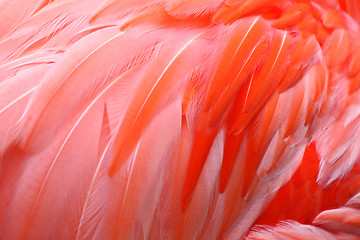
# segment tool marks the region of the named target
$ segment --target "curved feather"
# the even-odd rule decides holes
[[[196,41],[205,31],[188,33],[175,42],[172,49],[167,49],[162,52],[161,58],[148,70],[152,71],[146,75],[148,79],[143,84],[137,91],[136,96],[130,103],[125,117],[120,125],[117,136],[114,143],[113,158],[112,164],[109,173],[111,177],[121,165],[122,162],[129,156],[147,124],[159,107],[163,100],[164,96],[169,95],[176,85],[176,80],[180,79],[186,81],[187,77],[186,73],[192,68],[196,67],[196,60],[200,60],[201,55],[192,55],[189,49],[197,43],[201,46],[206,46],[206,42]],[[182,62],[190,65],[179,68],[177,63]],[[181,89],[176,91],[180,94],[183,90]]]
[[[73,53],[69,52],[62,60],[58,62],[56,67],[44,77],[43,82],[38,89],[22,119],[24,123],[23,136],[23,145],[25,149],[30,145],[42,144],[47,143],[45,139],[38,138],[34,139],[38,132],[45,128],[51,135],[55,134],[51,129],[58,126],[54,123],[62,124],[63,121],[68,121],[67,117],[61,118],[66,110],[70,113],[78,108],[77,104],[65,105],[62,103],[70,96],[76,97],[79,104],[99,88],[102,88],[108,84],[107,79],[111,79],[113,75],[123,72],[142,62],[146,61],[153,55],[156,40],[141,45],[137,45],[139,51],[130,56],[122,47],[124,43],[129,43],[129,38],[133,38],[131,34],[124,34],[116,29],[109,28],[96,32],[74,46],[73,50],[77,58],[73,57]],[[96,60],[104,55],[109,57],[99,65]],[[114,63],[114,58],[120,57],[122,53],[123,57],[123,61]],[[84,71],[92,81],[88,81],[82,74]],[[114,46],[118,46],[118,51],[115,55]],[[113,51],[110,56],[108,51]],[[53,81],[46,81],[50,78]]]

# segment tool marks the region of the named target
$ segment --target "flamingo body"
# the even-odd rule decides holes
[[[360,147],[360,3],[355,0],[320,1],[210,0],[191,1],[175,0],[144,1],[100,0],[5,0],[0,3],[0,149],[0,239],[7,239],[253,239],[360,239],[360,171],[359,167]]]

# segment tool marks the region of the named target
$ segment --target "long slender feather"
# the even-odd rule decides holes
[[[194,66],[193,61],[197,59],[200,56],[195,56],[189,61],[190,49],[192,45],[203,32],[199,32],[192,36],[187,36],[175,43],[177,47],[176,51],[166,49],[166,55],[164,54],[160,60],[160,62],[155,64],[162,67],[152,66],[157,68],[151,70],[151,78],[147,75],[148,78],[137,92],[136,97],[131,102],[127,111],[126,116],[120,126],[118,132],[114,145],[112,165],[108,174],[113,175],[120,166],[123,161],[129,156],[147,124],[160,105],[164,95],[169,94],[173,88],[176,80],[175,76],[186,80],[187,76],[185,71]],[[176,64],[179,62],[186,64],[185,59],[188,59],[187,66],[183,66],[179,69]],[[200,40],[197,44],[204,44]]]
[[[44,127],[49,131],[49,134],[55,134],[51,129],[57,126],[56,121],[59,125],[64,121],[68,121],[65,116],[60,123],[61,116],[64,111],[76,111],[78,105],[64,105],[63,102],[69,96],[77,97],[78,104],[92,94],[92,91],[107,85],[106,79],[129,69],[135,65],[148,60],[154,52],[154,48],[156,40],[141,45],[137,45],[139,52],[129,56],[127,52],[120,46],[129,42],[129,38],[133,35],[124,34],[115,29],[105,29],[94,33],[87,38],[89,42],[87,44],[85,39],[74,47],[73,50],[76,54],[76,58],[72,57],[73,53],[69,52],[67,56],[64,56],[63,60],[58,62],[56,67],[44,77],[43,82],[38,89],[22,119],[25,123],[24,130],[23,146],[25,147],[46,141],[45,139],[38,138],[34,138],[38,131],[43,131]],[[118,47],[118,55],[113,54],[111,58],[109,57],[99,65],[96,60],[100,57],[108,54],[109,51],[114,51],[114,46]],[[120,56],[123,55],[123,61],[113,64],[115,58]],[[89,81],[81,75],[85,70],[92,81]],[[62,109],[62,112],[54,112],[54,109]],[[49,78],[53,79],[51,82],[47,81]],[[102,81],[94,82],[98,78]],[[98,86],[91,86],[96,83]],[[80,92],[83,88],[85,92]],[[90,69],[94,72],[87,71]],[[75,83],[78,87],[74,86]]]

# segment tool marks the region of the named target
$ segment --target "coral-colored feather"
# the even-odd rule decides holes
[[[300,239],[360,239],[360,183],[359,173],[360,146],[360,3],[356,0],[285,0],[277,1],[255,0],[24,0],[1,0],[0,8],[0,239]]]

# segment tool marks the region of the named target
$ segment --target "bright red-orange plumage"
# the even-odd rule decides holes
[[[360,94],[360,3],[355,0],[286,0],[276,1],[254,0],[148,0],[5,0],[0,3],[0,239],[289,239],[360,239]]]

